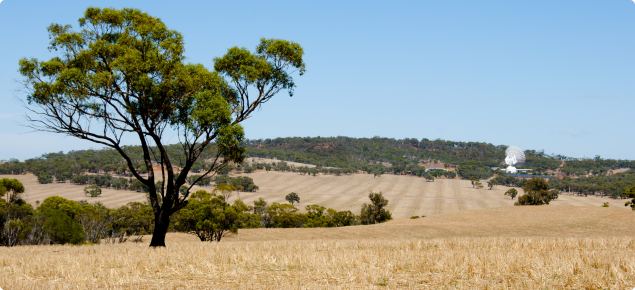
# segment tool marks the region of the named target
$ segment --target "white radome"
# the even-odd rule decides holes
[[[511,146],[506,149],[506,154],[505,163],[509,166],[506,168],[506,172],[511,173],[517,173],[517,168],[516,170],[515,165],[519,165],[524,164],[525,160],[525,155],[523,151],[519,148],[515,146]]]

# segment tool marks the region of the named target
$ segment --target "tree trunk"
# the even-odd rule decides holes
[[[152,238],[151,240],[150,247],[165,247],[165,239],[166,235],[169,225],[170,221],[168,217],[165,219],[161,218],[155,219],[155,225]]]

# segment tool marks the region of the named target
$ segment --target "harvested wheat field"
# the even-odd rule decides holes
[[[260,189],[256,192],[245,192],[235,195],[231,199],[239,198],[249,204],[261,197],[270,202],[286,203],[285,196],[292,191],[298,193],[302,201],[297,207],[303,210],[305,205],[317,204],[338,210],[349,210],[358,215],[363,203],[368,203],[368,191],[382,191],[389,202],[388,208],[395,218],[408,218],[412,216],[430,216],[475,209],[512,206],[515,201],[503,194],[509,187],[499,186],[489,189],[473,189],[469,181],[441,179],[427,183],[424,178],[408,176],[386,175],[376,178],[369,174],[358,174],[337,176],[331,175],[310,176],[291,173],[269,172],[259,172],[249,174],[240,174],[253,178],[255,183]],[[25,200],[32,204],[54,195],[77,201],[86,200],[91,203],[98,201],[109,207],[118,207],[133,201],[146,201],[145,194],[137,192],[124,190],[102,189],[102,196],[92,198],[85,195],[82,186],[67,183],[42,185],[37,182],[37,178],[31,174],[25,175],[0,175],[0,178],[17,178],[26,186]],[[556,200],[552,201],[550,205],[581,206],[599,206],[608,201],[611,207],[624,207],[624,200],[617,200],[604,197],[589,196],[589,197],[562,195]],[[193,190],[201,189],[209,191],[213,188],[195,186]]]
[[[415,220],[399,220],[379,225],[324,229],[276,229],[240,230],[238,236],[224,239],[221,243],[203,243],[186,234],[169,234],[166,249],[148,249],[147,242],[84,246],[23,246],[0,249],[0,285],[6,289],[82,289],[89,288],[134,289],[385,289],[632,289],[635,285],[635,258],[632,253],[635,243],[635,233],[630,226],[635,220],[635,213],[624,209],[542,206],[482,209]]]
[[[334,239],[385,239],[389,240],[475,237],[621,237],[635,237],[635,230],[626,226],[635,224],[635,213],[631,209],[619,208],[560,206],[537,206],[506,207],[472,210],[423,218],[417,219],[395,219],[385,223],[369,226],[358,226],[335,228],[304,228],[291,230],[285,229],[241,229],[238,235],[227,237],[225,241],[299,240]],[[192,235],[175,235],[175,242],[185,239],[197,240]]]
[[[382,191],[384,195],[389,201],[388,208],[395,218],[408,218],[412,216],[430,216],[474,209],[513,206],[514,201],[503,193],[511,188],[503,186],[497,186],[492,189],[474,189],[469,181],[456,179],[438,179],[433,182],[426,182],[424,178],[394,175],[386,175],[376,178],[369,174],[358,174],[337,176],[331,175],[324,175],[312,176],[289,173],[270,172],[248,174],[260,188],[256,193],[241,193],[240,198],[248,204],[261,197],[270,202],[286,203],[285,196],[292,191],[298,193],[301,199],[300,208],[310,204],[317,204],[338,210],[349,210],[358,214],[363,203],[369,203],[368,196],[369,191]],[[605,202],[609,202],[611,207],[624,207],[624,200],[618,200],[592,196],[587,197],[562,195],[558,199],[551,202],[552,205],[581,206],[600,206]],[[518,189],[520,194],[524,193],[522,189]]]
[[[386,240],[320,240],[308,242],[291,241],[277,242],[187,243],[165,249],[151,249],[144,245],[133,244],[73,247],[74,246],[24,247],[17,249],[1,249],[0,282],[7,289],[185,289],[189,288],[208,289],[363,289],[371,288],[444,289],[632,289],[635,285],[635,261],[632,255],[635,238],[454,238],[448,239],[390,241]]]

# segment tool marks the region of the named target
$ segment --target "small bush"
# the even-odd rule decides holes
[[[88,195],[92,197],[96,197],[100,195],[101,195],[101,188],[97,185],[92,185],[84,188],[84,191],[85,195]]]
[[[541,178],[533,178],[527,182],[523,188],[525,195],[519,197],[515,205],[541,205],[545,204],[548,205],[551,200],[558,198],[558,190],[549,190],[549,185],[545,179]]]
[[[371,200],[372,204],[363,204],[360,216],[360,220],[362,224],[374,224],[384,222],[392,219],[391,213],[384,207],[388,205],[388,200],[386,200],[381,192],[375,193],[371,191],[369,195],[369,199]]]
[[[38,182],[41,184],[46,184],[54,182],[53,181],[53,177],[49,174],[44,172],[40,172],[35,174],[37,177]]]
[[[43,226],[44,230],[49,236],[53,243],[62,244],[70,243],[73,244],[80,244],[84,242],[84,235],[82,227],[70,217],[61,211],[56,210],[51,212],[50,212]]]

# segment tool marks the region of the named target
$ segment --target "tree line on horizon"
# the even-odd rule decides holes
[[[504,159],[507,146],[476,142],[457,142],[441,140],[411,139],[328,137],[303,138],[295,137],[289,138],[246,140],[240,145],[246,149],[246,157],[268,158],[283,161],[316,165],[316,168],[293,166],[279,162],[272,164],[234,164],[224,171],[235,169],[249,173],[257,169],[268,170],[297,172],[315,175],[319,173],[338,175],[355,173],[360,171],[377,175],[388,173],[397,174],[409,174],[424,177],[426,168],[421,163],[443,163],[445,168],[454,168],[459,176],[464,179],[472,177],[483,179],[491,177],[494,172],[490,167],[501,167]],[[0,165],[0,174],[22,174],[32,171],[42,183],[70,180],[75,176],[83,172],[96,173],[108,173],[126,176],[131,176],[126,163],[119,153],[111,149],[94,149],[43,154],[39,157],[28,159],[23,162],[12,159]],[[522,167],[534,170],[535,174],[541,174],[548,170],[560,170],[564,175],[575,178],[589,175],[598,176],[609,174],[611,170],[635,167],[635,161],[596,158],[586,159],[569,158],[561,155],[548,155],[541,151],[526,150],[527,161]],[[148,173],[143,161],[143,152],[140,146],[124,146],[124,149],[131,158],[140,173]],[[215,146],[210,146],[193,165],[191,171],[196,174],[211,165],[209,160],[215,155]],[[173,160],[184,160],[178,144],[164,146]],[[176,162],[175,166],[185,165]]]
[[[335,137],[321,137],[293,137],[269,139],[247,139],[244,143],[248,156],[267,158],[276,158],[280,160],[333,167],[360,166],[366,164],[389,163],[394,172],[402,172],[421,163],[441,163],[448,167],[472,166],[482,168],[500,167],[504,165],[505,151],[509,146],[478,142],[462,142],[438,139],[432,140],[424,138],[420,140],[412,138],[399,139],[378,137],[368,138],[354,138],[341,136]],[[630,168],[635,167],[635,161],[627,160],[603,159],[599,156],[591,159],[582,159],[569,157],[562,155],[549,155],[543,151],[525,150],[526,161],[522,168],[532,169],[539,174],[549,170],[555,170],[560,168],[564,174],[571,176],[579,176],[587,174],[603,174],[619,168]]]

